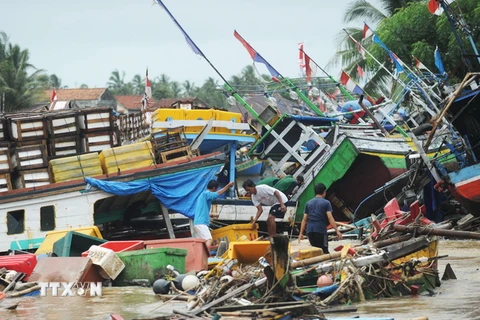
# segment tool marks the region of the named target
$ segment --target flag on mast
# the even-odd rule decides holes
[[[364,71],[361,67],[361,66],[357,64],[357,68],[356,68],[357,70],[357,74],[360,76],[358,77],[363,77],[364,73]]]
[[[187,43],[195,54],[197,54],[204,58],[205,58],[204,54],[202,52],[193,41],[181,26],[167,8],[163,3],[161,0],[156,0],[157,3],[164,9],[174,22],[183,34]]]
[[[150,81],[148,77],[148,67],[146,70],[146,77],[145,90],[145,94],[146,98],[151,99],[152,97],[152,92],[151,85]]]
[[[315,64],[311,62],[311,58],[303,51],[303,43],[302,43],[300,44],[299,45],[299,56],[301,59],[301,68],[304,75],[307,83],[310,83],[312,78],[316,73],[317,69]]]
[[[52,96],[51,94],[51,99],[50,101],[52,102],[57,100],[57,95],[55,87],[53,87]]]
[[[434,54],[435,65],[442,75],[446,72],[445,71],[442,60],[442,59],[437,45]]]
[[[272,77],[277,78],[281,77],[280,73],[269,64],[252,46],[242,37],[240,35],[235,29],[234,31],[234,35],[242,44],[247,50],[253,61],[261,63],[265,65],[269,71]]]
[[[350,92],[360,95],[364,93],[363,89],[354,82],[346,72],[342,70],[342,73],[340,79],[340,83],[346,87]]]
[[[148,102],[148,100],[152,98],[152,94],[151,85],[148,76],[148,67],[146,70],[146,74],[145,87],[144,96],[142,100],[142,112],[145,112],[149,105]]]
[[[364,26],[362,34],[362,40],[363,40],[373,35],[373,32],[365,22],[364,25]]]
[[[413,57],[414,59],[416,63],[415,62],[415,67],[418,69],[423,69],[428,70],[428,69],[419,59],[414,56]]]

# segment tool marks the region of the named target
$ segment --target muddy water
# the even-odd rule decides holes
[[[434,296],[405,297],[401,298],[379,300],[356,304],[357,312],[327,315],[330,319],[360,316],[367,317],[391,317],[397,320],[408,320],[420,317],[426,317],[430,320],[447,320],[480,319],[480,241],[441,241],[439,255],[449,255],[439,261],[439,270],[442,277],[446,263],[450,263],[457,277],[457,280],[442,281],[442,285],[437,289]],[[184,302],[173,302],[165,304],[154,295],[151,288],[129,287],[125,288],[103,288],[103,297],[28,297],[16,299],[10,299],[0,303],[0,307],[7,304],[19,303],[17,310],[11,311],[0,310],[0,320],[7,319],[94,319],[107,320],[109,314],[114,313],[120,314],[126,319],[147,319],[170,314],[174,308],[179,309],[184,309]],[[331,243],[332,248],[336,243]]]

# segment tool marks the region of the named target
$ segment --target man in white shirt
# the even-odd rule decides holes
[[[259,218],[263,213],[263,209],[262,205],[271,206],[267,220],[267,229],[270,237],[276,235],[276,225],[275,218],[283,218],[286,212],[286,208],[285,204],[288,200],[285,194],[278,190],[267,185],[260,185],[256,186],[252,180],[248,179],[243,183],[243,187],[251,196],[252,202],[257,208],[257,213],[252,225],[252,229],[255,229],[256,223]]]

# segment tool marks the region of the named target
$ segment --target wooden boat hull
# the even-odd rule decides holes
[[[479,163],[460,170],[456,172],[448,174],[451,183],[450,190],[457,200],[474,216],[480,216],[480,163]]]
[[[261,161],[257,159],[252,159],[245,162],[239,163],[236,164],[237,174],[237,176],[260,176],[262,173],[264,167],[264,163]]]

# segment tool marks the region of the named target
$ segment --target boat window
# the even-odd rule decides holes
[[[17,211],[13,211],[7,212],[7,235],[18,234],[23,233],[25,228],[24,224],[25,220],[25,211],[23,210],[15,210]]]
[[[40,227],[41,231],[50,231],[55,229],[55,207],[53,206],[47,206],[45,207],[41,207],[40,212]]]

